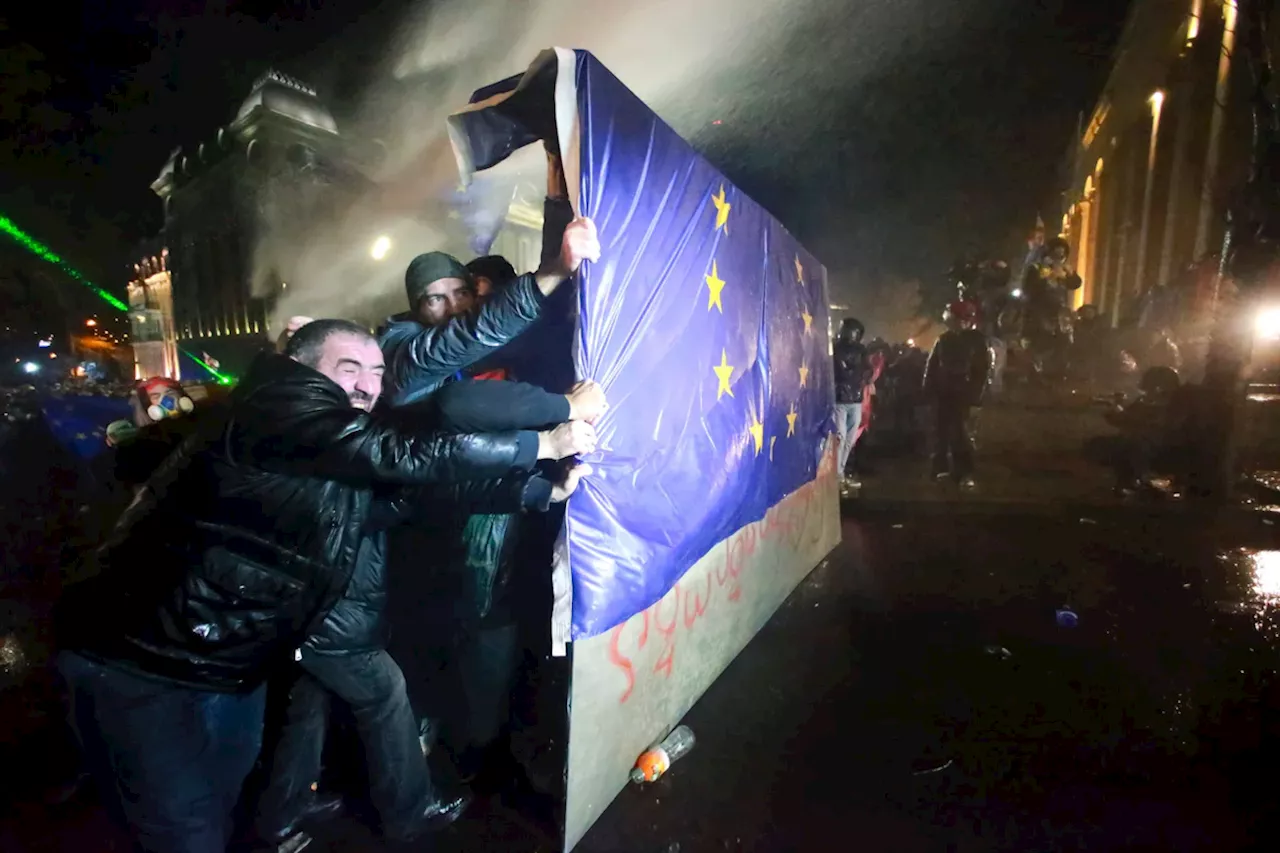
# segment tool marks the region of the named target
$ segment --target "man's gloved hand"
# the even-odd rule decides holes
[[[539,445],[538,459],[557,460],[581,454],[588,454],[595,451],[597,443],[597,436],[594,428],[591,424],[581,420],[571,420],[549,431],[538,433]]]
[[[562,482],[552,485],[551,500],[555,503],[561,503],[565,501],[573,494],[582,478],[590,475],[593,471],[589,464],[583,463],[569,467],[566,471]]]
[[[570,405],[570,419],[575,420],[581,420],[593,424],[607,411],[608,405],[602,387],[593,380],[584,380],[574,385],[566,396]]]

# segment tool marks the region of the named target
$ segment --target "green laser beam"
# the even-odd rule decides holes
[[[127,313],[130,309],[127,305],[112,294],[98,286],[45,245],[24,231],[6,216],[0,213],[0,230],[7,234],[16,242],[41,259],[57,267],[72,278],[87,287],[109,304],[121,312]],[[234,378],[220,373],[202,359],[185,349],[178,348],[185,354],[208,371],[220,385],[230,385],[236,382]]]
[[[206,369],[215,379],[220,385],[229,385],[234,384],[235,380],[234,378],[220,373],[206,362],[189,351],[180,347],[178,349],[194,361]]]
[[[45,245],[25,232],[6,216],[0,213],[0,229],[33,254],[45,261],[59,268],[65,273],[94,292],[101,298],[121,312],[128,312],[128,306],[112,294],[98,286]]]

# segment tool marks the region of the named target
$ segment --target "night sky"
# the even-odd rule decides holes
[[[1089,112],[1103,82],[1127,4],[1116,0],[806,0],[787,5],[788,25],[736,32],[732,9],[755,0],[691,0],[673,8],[699,8],[704,70],[679,81],[680,96],[654,105],[741,187],[781,218],[828,266],[836,299],[872,281],[917,278],[934,287],[955,257],[971,252],[1009,256],[1040,210],[1055,213],[1063,165],[1081,111]],[[292,2],[120,0],[71,8],[59,3],[8,4],[0,17],[0,115],[7,132],[0,153],[0,209],[98,281],[122,293],[132,246],[160,228],[160,204],[148,188],[172,147],[204,139],[229,120],[255,78],[271,65],[315,84],[342,124],[387,65],[386,56],[431,3],[355,0]],[[27,291],[3,294],[8,300],[51,299],[48,287],[65,287],[59,307],[89,311],[94,300],[55,272],[31,286],[33,265],[0,236],[0,279],[26,269]],[[664,27],[685,26],[665,11],[637,35],[619,42],[631,53],[624,69],[594,44],[555,39],[565,46],[590,46],[639,92],[648,52],[669,71],[670,59],[656,56]],[[607,29],[609,2],[570,4],[590,11],[591,22]],[[502,63],[513,74],[533,59],[522,46]],[[542,4],[489,0],[473,7],[532,10]],[[436,21],[433,32],[447,44],[448,27]]]

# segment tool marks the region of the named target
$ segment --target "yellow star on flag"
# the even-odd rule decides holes
[[[777,436],[770,436],[770,444],[769,457],[770,461],[773,461],[774,455],[773,457],[774,446],[776,442]]]
[[[755,448],[755,455],[759,455],[763,447],[764,431],[764,426],[760,421],[753,416],[753,422],[749,428],[749,432],[754,440]]]
[[[732,397],[733,395],[730,384],[730,380],[732,375],[733,367],[728,364],[726,351],[722,349],[722,356],[721,363],[717,366],[713,365],[713,370],[718,378],[717,401],[726,393]]]
[[[708,306],[707,310],[710,310],[714,305],[723,315],[723,306],[721,300],[721,293],[726,283],[718,277],[717,262],[713,259],[713,268],[710,275],[704,277],[709,289]]]
[[[805,310],[801,315],[805,325],[805,333],[807,334],[811,333],[811,329],[813,320],[813,316]]]
[[[804,364],[799,368],[800,382],[800,387],[802,388],[807,387],[807,378],[809,373],[809,369],[806,364]]]
[[[803,283],[804,279],[803,271],[803,267],[797,254],[795,258],[795,267],[798,283]]]
[[[795,409],[795,405],[793,402],[789,412],[786,416],[787,424],[788,424],[787,437],[794,435],[796,421],[798,417],[798,414]]]
[[[725,189],[722,183],[718,196],[713,195],[712,200],[716,210],[716,218],[715,227],[718,231],[722,227],[727,235],[727,221],[731,207],[731,204],[726,201]]]

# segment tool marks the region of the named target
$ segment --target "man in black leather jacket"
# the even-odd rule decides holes
[[[977,328],[978,312],[971,302],[956,301],[949,306],[947,314],[949,329],[940,336],[929,356],[924,375],[924,393],[935,407],[936,439],[933,467],[934,476],[939,479],[954,478],[965,489],[973,488],[974,451],[971,430],[971,409],[980,405],[990,376],[992,358],[986,337]]]
[[[59,665],[72,691],[74,721],[92,771],[113,814],[131,830],[142,850],[224,853],[232,808],[261,747],[265,678],[320,628],[348,586],[359,562],[381,547],[376,525],[377,490],[453,484],[446,497],[511,507],[549,501],[552,485],[527,473],[539,454],[538,434],[434,435],[417,433],[369,414],[381,390],[382,354],[368,331],[344,321],[320,321],[294,335],[288,355],[263,355],[255,362],[224,409],[206,412],[196,430],[157,471],[99,554],[100,574],[66,601]],[[420,814],[431,815],[437,802],[420,802]]]

